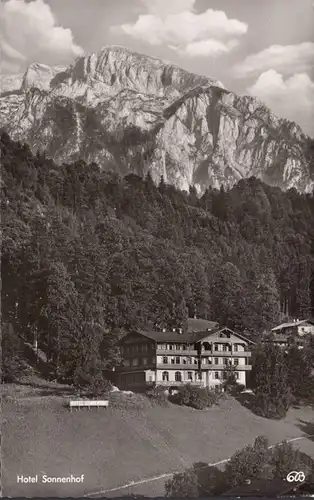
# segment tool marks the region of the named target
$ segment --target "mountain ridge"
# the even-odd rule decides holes
[[[313,174],[310,170],[306,147],[309,139],[297,124],[277,117],[256,98],[248,96],[239,96],[228,90],[217,80],[188,72],[179,67],[152,57],[139,54],[119,46],[103,47],[99,52],[78,58],[67,68],[34,63],[25,72],[19,89],[7,90],[0,95],[0,116],[4,129],[16,140],[25,140],[33,150],[43,149],[59,163],[81,159],[98,163],[101,168],[144,174],[149,170],[157,183],[162,175],[166,181],[186,191],[193,184],[201,193],[208,187],[231,186],[240,179],[254,175],[268,183],[286,189],[294,187],[301,192],[311,192],[314,186]]]

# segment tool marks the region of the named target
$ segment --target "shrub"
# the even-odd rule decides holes
[[[154,403],[164,407],[168,406],[169,403],[167,394],[165,392],[164,388],[160,387],[150,388],[146,393],[147,397]]]
[[[213,390],[206,388],[194,387],[188,384],[181,388],[180,387],[178,394],[171,397],[171,401],[175,403],[175,404],[189,406],[196,409],[204,409],[211,406],[219,401],[221,395]]]
[[[165,484],[166,496],[173,498],[182,498],[186,497],[191,498],[197,498],[199,495],[199,490],[198,486],[197,475],[194,470],[187,470],[186,472],[174,474],[173,478],[169,479]]]

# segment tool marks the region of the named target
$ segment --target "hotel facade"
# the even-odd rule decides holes
[[[225,327],[221,327],[212,322],[198,319],[189,319],[187,333],[179,329],[171,331],[142,330],[131,332],[122,339],[120,344],[123,357],[122,366],[116,367],[117,383],[120,388],[135,390],[153,386],[176,387],[187,384],[203,387],[214,387],[222,384],[231,366],[239,384],[246,386],[247,372],[251,370],[251,352],[250,348],[253,343],[245,337]]]

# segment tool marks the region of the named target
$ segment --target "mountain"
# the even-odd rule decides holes
[[[123,174],[133,172],[143,176],[149,169],[156,182],[163,175],[166,182],[187,190],[193,184],[201,193],[208,186],[231,186],[243,177],[255,176],[270,184],[286,189],[293,187],[302,192],[313,190],[314,176],[308,148],[311,141],[295,123],[279,118],[254,97],[240,97],[229,91],[219,81],[190,73],[172,64],[133,52],[121,47],[104,47],[99,53],[79,58],[67,68],[51,67],[41,64],[32,64],[20,80],[6,77],[0,97],[0,123],[13,139],[26,141],[33,150],[43,150],[58,163],[80,160],[99,163],[100,168],[114,170]]]

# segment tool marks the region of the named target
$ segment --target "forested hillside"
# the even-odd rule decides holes
[[[120,358],[114,343],[124,329],[151,321],[171,327],[185,322],[188,313],[214,320],[255,337],[281,319],[281,313],[302,318],[314,315],[314,196],[298,194],[294,189],[287,192],[269,186],[254,178],[242,180],[229,191],[207,190],[200,199],[192,188],[188,194],[162,182],[156,187],[148,174],[144,180],[132,174],[122,179],[113,173],[102,172],[97,165],[80,162],[69,165],[58,166],[41,154],[33,157],[28,146],[11,141],[7,133],[1,135],[2,188],[2,318],[5,336],[19,336],[31,340],[37,337],[41,348],[49,354],[58,376],[65,375],[73,380],[80,372],[88,372],[100,363],[110,366]]]

